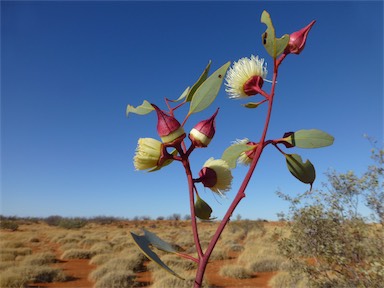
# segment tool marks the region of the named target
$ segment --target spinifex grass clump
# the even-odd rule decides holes
[[[263,87],[268,73],[264,59],[253,55],[249,58],[243,58],[234,63],[229,70],[230,62],[226,63],[209,76],[210,62],[196,82],[192,86],[187,88],[179,98],[175,100],[165,99],[167,110],[163,110],[154,104],[144,101],[142,105],[135,107],[127,105],[127,114],[132,113],[143,115],[155,111],[157,115],[157,129],[160,140],[152,138],[140,138],[138,144],[134,158],[134,165],[137,170],[146,170],[152,172],[179,161],[185,171],[187,180],[190,203],[191,223],[196,251],[191,255],[182,253],[149,231],[145,231],[143,236],[131,233],[135,242],[145,255],[170,273],[177,277],[183,279],[164,263],[154,251],[153,247],[185,258],[197,263],[197,271],[194,283],[194,287],[201,287],[205,270],[209,259],[218,240],[235,209],[239,203],[245,196],[245,191],[263,151],[267,146],[271,146],[284,156],[288,168],[291,174],[303,183],[312,185],[315,179],[315,168],[309,160],[304,162],[298,154],[289,154],[283,151],[292,147],[307,148],[318,148],[333,144],[333,137],[322,131],[314,129],[282,133],[283,137],[275,139],[266,139],[272,110],[279,69],[285,58],[290,54],[300,54],[304,49],[308,34],[315,21],[302,29],[289,35],[285,34],[280,38],[276,38],[275,31],[269,14],[264,10],[260,21],[268,26],[262,37],[262,43],[273,62],[273,72],[271,88],[268,93]],[[252,109],[264,104],[268,105],[264,127],[259,138],[253,139],[254,133],[247,139],[237,141],[223,152],[221,159],[210,158],[202,165],[202,169],[195,175],[191,170],[191,157],[195,149],[208,147],[215,134],[216,128],[215,120],[219,110],[218,108],[209,119],[203,120],[193,126],[189,133],[185,127],[190,116],[208,108],[214,101],[220,89],[225,78],[226,91],[231,99],[247,99],[252,96],[262,97],[258,102],[248,102],[242,105],[247,109]],[[197,219],[211,220],[212,208],[201,197],[198,191],[199,182],[219,195],[223,195],[231,189],[232,175],[231,170],[236,167],[237,162],[250,166],[236,195],[210,241],[207,248],[203,250]],[[189,106],[189,111],[182,121],[177,120],[175,113],[178,108],[185,105]]]

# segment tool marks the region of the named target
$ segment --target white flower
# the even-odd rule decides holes
[[[200,172],[201,181],[205,187],[210,188],[214,192],[223,195],[223,192],[230,190],[231,186],[232,178],[231,171],[226,161],[219,159],[209,158],[205,163],[202,170]]]
[[[237,161],[241,164],[244,165],[250,165],[251,161],[252,162],[254,154],[254,149],[252,149],[251,150],[244,152],[241,153]],[[254,148],[258,145],[257,144],[253,142],[250,142],[249,139],[245,138],[245,139],[235,141],[234,145],[235,144],[245,144],[253,147]]]
[[[227,72],[225,85],[227,86],[226,91],[229,95],[230,98],[245,98],[258,93],[251,88],[253,87],[248,87],[247,94],[244,90],[244,85],[257,78],[261,78],[261,84],[259,83],[257,84],[260,88],[267,74],[266,64],[264,66],[264,59],[257,56],[251,55],[250,59],[246,57],[242,58],[233,64],[229,71]],[[249,91],[250,88],[252,92]]]
[[[140,138],[136,149],[136,153],[134,157],[134,165],[136,170],[145,170],[155,168],[157,168],[158,164],[161,154],[161,149],[162,143],[156,139],[150,138]]]

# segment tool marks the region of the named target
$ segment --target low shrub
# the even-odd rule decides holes
[[[325,189],[307,192],[294,198],[279,192],[280,197],[290,202],[290,211],[287,218],[288,222],[289,234],[278,239],[280,251],[290,263],[290,269],[286,270],[293,275],[304,275],[308,280],[309,287],[370,287],[374,288],[383,287],[384,279],[384,237],[384,150],[372,149],[374,165],[369,166],[366,172],[358,177],[352,170],[342,174],[334,171],[327,172],[328,183],[323,184]],[[370,218],[365,217],[361,214],[363,206],[366,210],[364,214],[370,213]]]
[[[19,225],[14,221],[9,221],[5,220],[7,221],[0,221],[0,229],[6,230],[15,231],[19,228]]]
[[[51,216],[50,216],[44,219],[44,222],[48,224],[50,226],[59,226],[60,221],[64,218],[63,217],[58,215],[53,215]]]
[[[76,229],[83,228],[86,224],[87,226],[87,220],[82,218],[63,218],[59,221],[58,225],[59,227],[67,229]]]

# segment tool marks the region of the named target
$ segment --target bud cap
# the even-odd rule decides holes
[[[183,128],[179,122],[172,116],[170,116],[165,113],[161,110],[155,105],[151,104],[155,109],[157,113],[158,120],[157,127],[157,131],[163,142],[163,143],[170,144],[176,142],[181,142],[182,139],[186,136]]]
[[[189,137],[195,147],[205,147],[209,144],[213,137],[215,133],[215,119],[219,110],[218,108],[216,111],[209,119],[201,121],[190,131]]]
[[[305,46],[307,37],[309,32],[316,21],[314,20],[305,27],[298,31],[294,32],[290,35],[290,39],[285,51],[286,54],[292,53],[293,54],[300,54],[303,50]]]

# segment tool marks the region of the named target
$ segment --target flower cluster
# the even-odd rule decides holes
[[[153,104],[150,104],[157,113],[157,131],[161,141],[150,138],[140,138],[137,146],[136,153],[134,157],[134,165],[137,170],[147,170],[151,171],[160,169],[174,159],[183,160],[183,155],[188,158],[191,151],[195,148],[203,148],[209,145],[215,134],[216,127],[215,122],[219,109],[208,119],[201,121],[192,128],[188,135],[191,142],[191,148],[187,150],[184,141],[186,134],[183,127],[180,123],[173,115],[173,109],[168,114]],[[267,94],[261,89],[268,72],[263,58],[252,55],[250,58],[244,57],[233,63],[232,67],[228,70],[225,78],[226,91],[230,98],[236,99],[245,98],[255,95],[261,94],[268,98]],[[219,159],[210,158],[204,164],[199,173],[199,178],[194,180],[196,182],[201,182],[204,186],[221,195],[231,188],[232,176],[231,171],[226,161]],[[302,29],[291,34],[288,45],[285,49],[278,65],[287,54],[300,54],[304,49],[308,33],[316,21],[313,21]],[[247,139],[239,140],[234,144],[246,145],[250,146],[250,149],[239,154],[237,160],[240,164],[248,165],[252,162],[258,144]],[[168,147],[174,147],[176,153],[169,154],[166,149]]]

